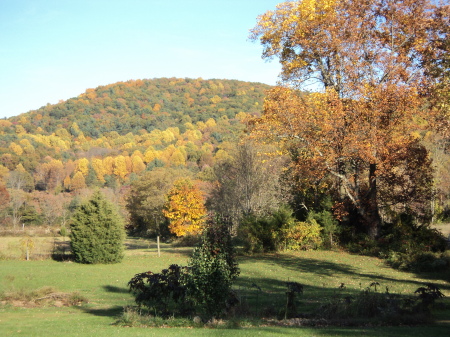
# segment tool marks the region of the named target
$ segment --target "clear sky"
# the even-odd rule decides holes
[[[255,26],[258,15],[275,8],[283,0],[0,0],[0,118],[12,116],[77,96],[89,88],[132,79],[146,79],[162,77],[234,79],[275,84],[280,68],[277,60],[268,62],[261,59],[262,49],[260,43],[248,41],[249,30]]]

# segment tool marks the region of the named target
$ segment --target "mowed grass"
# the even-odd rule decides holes
[[[122,263],[110,265],[82,265],[71,262],[6,260],[0,261],[0,291],[29,290],[50,286],[62,292],[78,292],[89,300],[88,304],[77,307],[50,307],[28,308],[0,305],[0,336],[162,336],[201,336],[205,335],[224,336],[286,335],[301,336],[449,336],[450,326],[449,309],[439,314],[437,323],[429,326],[344,328],[336,327],[315,328],[307,327],[255,327],[235,329],[141,328],[126,328],[113,325],[125,306],[134,304],[132,296],[128,293],[127,282],[137,273],[149,270],[158,272],[174,263],[186,264],[192,249],[188,248],[177,248],[163,244],[158,258],[155,242],[139,239],[128,239],[126,257]],[[248,314],[256,313],[268,307],[281,310],[285,302],[285,281],[294,281],[304,284],[304,293],[300,298],[300,310],[313,311],[321,302],[339,292],[356,293],[375,281],[380,283],[379,292],[389,286],[389,291],[402,294],[412,294],[423,282],[432,282],[438,285],[446,296],[450,297],[450,287],[445,275],[418,275],[394,270],[385,266],[382,260],[340,252],[322,251],[307,251],[295,253],[269,254],[239,258],[241,274],[236,284],[236,289],[243,299],[248,302]],[[253,283],[261,287],[261,292],[252,287]],[[346,289],[337,290],[343,282]],[[445,299],[444,303],[449,307],[450,303]]]

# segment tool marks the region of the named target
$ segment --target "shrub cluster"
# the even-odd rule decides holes
[[[135,275],[128,283],[130,290],[135,296],[135,300],[137,304],[158,315],[167,316],[174,313],[182,315],[191,314],[195,312],[210,317],[218,317],[225,313],[228,308],[233,305],[235,298],[231,288],[233,282],[239,274],[239,270],[236,260],[230,234],[226,223],[210,219],[203,233],[201,243],[195,250],[186,267],[173,265],[159,273],[148,272]]]
[[[242,239],[245,251],[254,253],[284,250],[299,250],[316,249],[321,245],[322,241],[321,232],[322,228],[318,222],[312,218],[308,219],[304,222],[297,221],[293,215],[292,210],[287,207],[281,207],[270,215],[262,217],[258,217],[251,215],[246,217],[242,223],[239,231],[239,235]]]

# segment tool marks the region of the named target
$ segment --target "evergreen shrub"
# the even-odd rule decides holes
[[[125,234],[123,219],[117,211],[112,203],[107,200],[100,191],[96,191],[90,199],[79,206],[75,212],[71,220],[71,247],[76,262],[92,264],[99,263],[118,263],[123,259],[123,255]]]

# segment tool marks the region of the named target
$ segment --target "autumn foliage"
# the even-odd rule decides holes
[[[168,194],[168,200],[165,208],[163,211],[164,215],[170,220],[169,230],[177,236],[183,236],[187,234],[197,234],[201,232],[205,223],[205,219],[207,212],[204,203],[204,197],[201,191],[191,180],[185,179],[180,179],[175,182]]]
[[[354,220],[364,225],[371,238],[378,237],[381,222],[381,206],[385,216],[388,211],[410,211],[408,195],[397,198],[403,203],[391,203],[394,199],[379,200],[381,188],[391,188],[392,193],[404,193],[399,187],[405,180],[387,180],[400,172],[405,162],[415,163],[414,171],[431,171],[430,160],[420,160],[414,156],[427,156],[425,152],[409,150],[420,147],[421,131],[430,127],[440,112],[438,107],[429,103],[428,96],[429,90],[439,78],[430,75],[427,64],[432,60],[443,58],[445,51],[439,47],[447,33],[445,29],[449,21],[449,8],[426,0],[371,1],[361,0],[307,0],[286,2],[259,17],[258,25],[252,30],[252,38],[260,40],[264,48],[263,57],[279,57],[282,68],[281,78],[286,86],[273,89],[265,101],[263,117],[253,121],[253,135],[260,139],[270,138],[290,152],[299,181],[312,185],[332,183],[337,204],[349,206],[339,214],[342,218],[355,211],[358,218]],[[403,170],[403,177],[415,184],[427,187],[426,197],[431,200],[430,176],[412,174]],[[307,94],[299,92],[297,88],[306,88],[313,83],[323,88],[323,92]],[[409,157],[404,157],[405,149]]]

